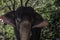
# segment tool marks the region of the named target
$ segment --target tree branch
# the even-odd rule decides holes
[[[20,0],[21,4],[22,7],[23,5],[22,1],[24,0]]]
[[[25,4],[25,6],[26,8],[29,0],[27,0]]]
[[[9,6],[0,7],[0,10],[2,10],[7,7],[11,7],[13,5],[9,5]]]
[[[7,4],[7,1],[6,4],[10,11],[11,11],[11,7]]]
[[[17,1],[14,0],[13,9],[15,12],[15,2]]]

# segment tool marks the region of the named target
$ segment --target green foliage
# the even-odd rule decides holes
[[[60,37],[60,5],[58,5],[59,3],[58,2],[60,1],[58,0],[57,3],[56,3],[56,0],[31,0],[29,1],[28,6],[30,6],[33,7],[36,10],[36,12],[38,12],[40,15],[42,15],[43,18],[49,22],[49,25],[47,26],[42,28],[42,31],[41,31],[41,38],[40,38],[41,40],[54,40],[56,38]],[[1,11],[0,11],[0,15],[1,15],[1,13],[5,13],[14,9],[12,9],[13,8],[14,1],[13,0],[9,0],[7,1],[7,0],[1,0],[1,2],[0,2],[0,9]],[[2,26],[0,28],[1,31],[0,31],[0,33],[3,33],[6,32],[6,35],[7,37],[6,38],[9,40],[10,39],[10,40],[13,40],[14,37],[14,32],[13,32],[13,29],[12,26],[7,25],[4,29],[4,32],[2,31],[2,28],[1,28]],[[20,6],[20,0],[17,0],[17,1],[15,0],[16,1],[16,5],[15,6],[16,7],[16,10]],[[11,10],[9,10],[9,8],[8,7],[4,7],[8,5],[11,7]],[[23,6],[25,4],[26,0],[23,0]],[[55,5],[57,4],[58,6]],[[2,36],[3,34],[1,34]],[[56,4],[55,3],[56,3]]]
[[[9,38],[13,37],[14,35],[13,27],[9,25],[7,25],[5,29],[6,33],[7,32],[6,36]]]

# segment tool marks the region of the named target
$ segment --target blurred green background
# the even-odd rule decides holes
[[[30,6],[34,8],[36,12],[38,12],[39,14],[42,15],[43,18],[49,22],[49,25],[45,27],[43,27],[41,31],[41,37],[40,38],[41,40],[55,40],[55,38],[60,38],[60,0],[31,0],[29,1],[28,6]],[[15,4],[15,11],[17,8],[20,7],[20,0],[0,0],[0,15],[2,15],[10,11],[12,11],[14,7],[14,4]],[[5,27],[2,27],[1,23],[0,23],[0,40],[15,40],[14,30],[13,30],[13,27],[11,25],[7,25]],[[23,6],[25,4],[26,0],[23,0]],[[11,8],[9,9],[9,8]],[[15,3],[14,3],[15,2]]]

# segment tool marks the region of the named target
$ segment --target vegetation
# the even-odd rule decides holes
[[[43,18],[48,21],[49,21],[49,25],[45,27],[43,27],[41,32],[41,38],[40,38],[41,40],[55,40],[55,39],[60,37],[60,0],[31,0],[29,1],[28,6],[30,6],[33,7],[36,10],[36,12],[38,12],[41,15],[42,15]],[[17,8],[20,7],[20,0],[16,0],[14,1],[14,0],[0,0],[0,15],[2,15],[3,14],[10,11],[13,10],[14,7],[14,2],[15,2],[15,11]],[[5,38],[6,40],[14,40],[14,38],[15,36],[14,36],[13,27],[11,25],[7,25],[6,27],[2,27],[2,25],[0,24],[0,34],[2,38]],[[26,0],[23,0],[23,6],[25,4]],[[3,36],[3,37],[2,36]],[[6,37],[6,38],[5,37]],[[0,38],[1,39],[1,38]]]

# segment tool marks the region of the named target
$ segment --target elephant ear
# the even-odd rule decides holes
[[[11,22],[3,15],[1,16],[0,17],[0,21],[4,24],[9,24]]]
[[[5,17],[4,16],[0,16],[0,21],[3,22],[4,22]]]
[[[48,22],[46,21],[44,21],[38,24],[33,26],[34,29],[35,27],[38,28],[44,27],[48,25]]]

